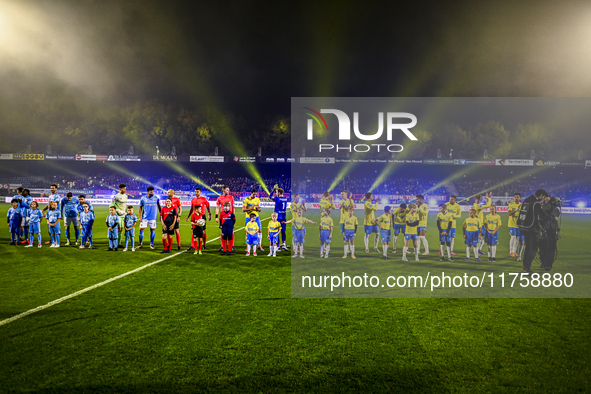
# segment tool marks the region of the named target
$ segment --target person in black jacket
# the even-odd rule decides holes
[[[527,203],[532,204],[533,214],[533,225],[527,229],[519,229],[524,233],[525,239],[525,248],[523,262],[523,273],[532,274],[531,265],[539,249],[539,243],[542,232],[542,224],[545,222],[549,222],[552,220],[556,220],[553,216],[546,214],[543,210],[540,201],[549,196],[548,193],[543,189],[538,189],[534,195],[528,197],[523,203]]]
[[[560,229],[558,223],[559,218],[561,213],[560,209],[561,205],[561,201],[557,198],[553,197],[545,197],[543,202],[542,209],[545,213],[553,217],[554,220],[547,221],[542,223],[542,233],[539,246],[541,265],[546,271],[550,271],[554,262],[557,248],[557,242],[559,238],[559,233]]]

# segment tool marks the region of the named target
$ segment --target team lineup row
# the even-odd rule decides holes
[[[94,223],[93,206],[81,195],[76,200],[70,192],[63,199],[57,192],[57,185],[52,185],[48,205],[41,211],[26,189],[18,190],[8,215],[12,243],[17,243],[21,233],[25,238],[22,242],[32,246],[35,234],[40,239],[40,221],[46,218],[52,247],[60,247],[60,222],[63,217],[67,240],[66,245],[70,245],[70,225],[74,225],[76,240],[82,239],[81,249],[87,245],[92,248],[92,231]],[[122,183],[117,194],[113,197],[107,222],[110,249],[117,250],[124,235],[126,251],[131,241],[131,249],[135,250],[135,228],[139,222],[139,241],[138,248],[143,246],[144,229],[150,228],[150,247],[154,249],[156,222],[161,221],[164,252],[170,252],[173,243],[172,238],[176,234],[178,251],[181,247],[179,226],[182,210],[180,200],[169,189],[165,207],[161,207],[159,197],[155,195],[153,186],[148,188],[139,205],[139,219],[134,213],[134,208],[127,205],[126,187]],[[404,237],[403,260],[412,240],[416,260],[422,243],[425,249],[423,255],[429,255],[429,245],[426,238],[428,207],[422,195],[416,195],[416,204],[403,204],[393,209],[387,206],[381,216],[374,217],[379,205],[373,199],[371,193],[367,193],[364,205],[365,252],[369,252],[369,237],[374,234],[374,250],[378,250],[380,238],[382,242],[382,258],[387,259],[390,242],[396,254],[397,239],[401,232]],[[295,255],[303,256],[303,248],[306,222],[317,224],[303,217],[306,206],[296,193],[290,205],[282,190],[275,187],[270,197],[275,203],[275,214],[269,223],[268,236],[272,256],[281,248],[287,251],[286,238],[286,223],[292,223],[292,243]],[[471,248],[477,260],[486,242],[490,261],[495,261],[498,232],[502,224],[489,195],[485,195],[486,202],[482,203],[483,197],[478,195],[468,218],[464,220],[462,228],[466,246],[466,259],[470,258]],[[446,250],[448,258],[452,259],[457,223],[462,213],[454,195],[450,197],[450,202],[441,205],[436,221],[440,237],[440,253],[443,260]],[[207,238],[205,221],[212,219],[209,201],[201,195],[201,189],[197,187],[186,222],[190,220],[194,231],[190,249],[199,255],[204,248]],[[234,236],[227,238],[237,220],[234,214],[234,198],[229,193],[229,188],[225,187],[216,201],[215,219],[221,230],[222,251],[227,254],[232,252]],[[355,205],[348,192],[343,191],[339,209],[342,213],[339,222],[345,249],[344,257],[350,256],[355,259],[355,240],[358,222],[352,211]],[[260,202],[254,189],[249,197],[244,199],[242,209],[246,216],[247,247],[262,250],[262,227],[259,215]],[[320,222],[321,257],[328,257],[333,227],[330,209],[337,209],[332,198],[326,191],[319,203],[322,214]],[[511,236],[510,247],[511,256],[520,260],[523,249],[523,236],[516,227],[516,214],[519,210],[521,196],[516,192],[514,202],[510,203],[508,225]],[[287,221],[286,210],[289,205],[293,215],[292,221]],[[484,218],[483,209],[491,208],[491,213]]]

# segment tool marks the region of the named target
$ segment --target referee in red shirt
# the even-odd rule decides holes
[[[206,197],[201,196],[201,188],[197,187],[195,190],[195,197],[191,201],[191,208],[188,216],[185,221],[188,222],[193,213],[196,209],[197,206],[201,207],[202,217],[205,221],[211,220],[210,204]],[[203,250],[206,250],[207,235],[206,234],[206,226],[203,226]],[[186,250],[189,251],[194,250],[193,246]],[[207,210],[207,215],[205,214],[205,210]]]
[[[217,198],[216,205],[216,223],[220,223],[219,219],[219,215],[222,213],[224,204],[226,202],[230,204],[230,212],[234,214],[234,197],[230,195],[230,190],[228,186],[222,186],[222,194]],[[234,241],[234,234],[232,237],[232,244]],[[224,250],[220,246],[220,251]]]
[[[167,193],[172,202],[172,206],[176,209],[178,215],[178,219],[175,224],[174,230],[176,234],[177,244],[177,250],[181,250],[181,242],[179,224],[182,212],[181,202],[179,198],[175,197],[175,192],[173,189],[169,189]]]

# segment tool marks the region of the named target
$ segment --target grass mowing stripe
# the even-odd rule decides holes
[[[7,324],[34,313],[42,310],[89,291],[129,275],[140,271],[154,265],[177,256],[185,252],[185,251],[179,252],[150,263],[104,281],[58,299],[41,306],[29,310],[4,320],[0,321],[0,326]],[[221,238],[221,236],[207,241],[206,243],[212,242]],[[246,228],[243,227],[234,231],[237,232]],[[272,217],[268,217],[261,220],[261,222],[269,219]]]

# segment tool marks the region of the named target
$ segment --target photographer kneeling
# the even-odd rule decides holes
[[[548,215],[553,216],[551,220],[542,222],[542,232],[539,245],[541,265],[546,271],[550,271],[555,260],[560,228],[559,229],[558,221],[561,213],[560,208],[562,203],[559,198],[546,196],[542,202],[542,210]]]
[[[556,219],[544,212],[540,203],[543,200],[548,197],[548,193],[544,189],[540,189],[523,201],[517,222],[518,227],[525,237],[525,248],[523,262],[523,273],[532,274],[531,265],[539,249],[539,243],[542,233],[542,223],[549,222]]]

